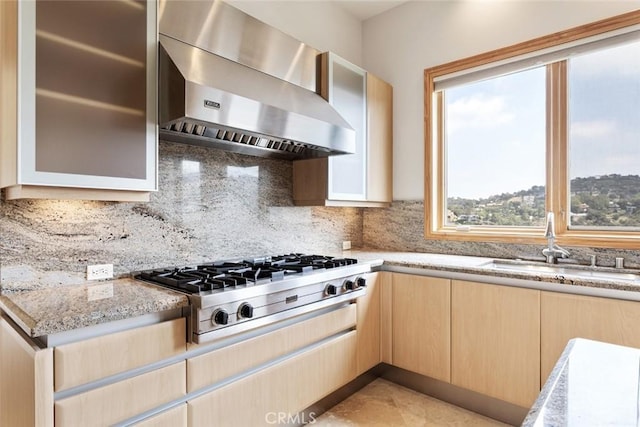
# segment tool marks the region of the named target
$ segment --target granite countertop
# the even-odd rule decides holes
[[[615,273],[638,275],[638,280],[628,280],[604,277],[596,278],[574,275],[567,273],[559,273],[536,271],[515,271],[503,268],[496,268],[493,264],[494,258],[475,257],[456,255],[403,252],[391,252],[359,250],[349,251],[351,256],[363,261],[377,259],[384,259],[383,270],[393,271],[398,267],[411,269],[461,273],[516,279],[538,282],[554,285],[554,284],[587,288],[595,288],[618,291],[640,292],[640,270],[616,269],[604,267],[592,267],[580,265],[571,265],[570,268],[584,272]],[[529,264],[525,261],[506,260],[498,260],[506,264]],[[544,266],[544,262],[536,262],[539,266]],[[562,292],[562,286],[557,291]]]
[[[188,297],[176,292],[129,278],[123,278],[117,280],[41,288],[0,295],[0,308],[5,312],[31,337],[39,337],[105,323],[183,307],[189,305]],[[391,271],[422,270],[436,271],[444,274],[455,273],[482,275],[493,278],[521,279],[525,283],[581,287],[580,289],[598,288],[607,291],[640,291],[640,281],[589,278],[535,271],[531,272],[514,271],[495,268],[490,258],[440,254],[354,250],[339,255],[357,258],[361,262],[370,262],[374,265],[382,264],[382,269]],[[612,270],[598,267],[599,271]],[[590,267],[579,267],[588,271]],[[557,291],[564,292],[560,286]]]
[[[523,427],[546,426],[637,426],[639,418],[640,350],[586,339],[577,338],[570,340],[522,425]]]
[[[0,295],[0,308],[19,325],[30,336],[34,338],[100,324],[188,306],[188,296],[129,278],[115,280],[46,288]]]

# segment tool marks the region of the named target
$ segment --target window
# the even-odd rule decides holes
[[[425,70],[426,154],[425,234],[428,238],[535,243],[542,242],[546,211],[555,212],[557,238],[562,244],[634,248],[640,241],[640,11],[632,13],[474,57]]]
[[[568,61],[569,177],[570,211],[569,224],[570,229],[588,228],[603,229],[614,227],[632,227],[640,230],[640,41],[625,45],[579,56]]]
[[[443,95],[444,101],[445,169],[447,174],[445,204],[447,226],[470,224],[500,226],[543,226],[545,218],[545,68],[538,67],[533,69],[448,89]]]

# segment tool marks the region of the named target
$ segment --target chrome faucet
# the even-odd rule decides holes
[[[546,257],[546,262],[550,264],[556,264],[558,258],[567,258],[571,255],[568,251],[555,244],[554,216],[554,212],[548,212],[546,220],[545,235],[548,241],[548,246],[542,250],[542,254]]]

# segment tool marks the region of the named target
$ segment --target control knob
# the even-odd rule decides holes
[[[358,277],[357,277],[355,281],[356,287],[357,288],[365,287],[366,285],[366,280],[364,277],[360,276]]]
[[[245,303],[241,304],[238,310],[238,317],[243,318],[252,318],[253,316],[253,306],[252,306],[248,303]]]
[[[219,325],[224,325],[228,324],[228,314],[225,310],[219,309],[213,313],[212,319],[214,324]]]
[[[348,279],[344,281],[343,286],[345,291],[355,290],[355,285],[354,281]]]
[[[328,284],[325,289],[325,295],[336,295],[337,293],[337,288],[336,286],[332,284]]]

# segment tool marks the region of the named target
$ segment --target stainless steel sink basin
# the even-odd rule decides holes
[[[599,279],[629,281],[636,281],[640,282],[640,275],[632,273],[613,271],[600,267],[591,267],[568,265],[556,265],[537,263],[532,263],[513,261],[507,261],[493,260],[481,266],[491,269],[503,270],[526,273],[539,273],[564,276],[570,276],[588,278],[596,280]]]

